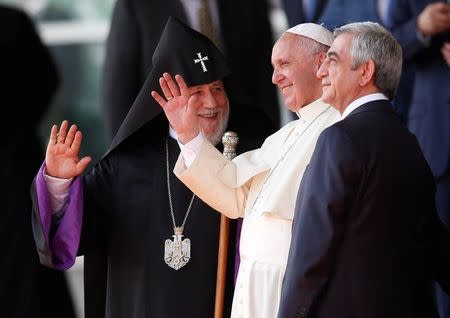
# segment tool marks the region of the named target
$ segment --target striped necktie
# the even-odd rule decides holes
[[[199,22],[199,28],[200,32],[206,36],[219,48],[220,48],[220,42],[216,31],[214,27],[214,24],[212,19],[211,12],[208,0],[201,0],[201,2],[200,7],[198,12]]]

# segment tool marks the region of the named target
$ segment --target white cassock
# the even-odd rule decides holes
[[[173,172],[201,199],[218,211],[231,218],[244,217],[240,242],[240,252],[241,262],[238,273],[233,301],[232,318],[276,318],[279,304],[282,283],[287,261],[291,237],[291,229],[298,188],[305,169],[311,157],[318,137],[323,130],[340,119],[340,114],[333,108],[318,100],[300,109],[299,114],[300,119],[289,123],[272,135],[267,138],[261,148],[241,154],[231,161],[227,159],[211,144],[205,141],[188,169],[181,154]]]

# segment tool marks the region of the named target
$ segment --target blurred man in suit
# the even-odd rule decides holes
[[[392,9],[392,32],[403,47],[404,57],[408,62],[413,64],[415,69],[415,80],[408,120],[408,127],[416,136],[433,173],[437,186],[436,198],[437,210],[442,221],[449,227],[450,223],[450,88],[450,68],[445,58],[445,43],[450,42],[450,3],[427,0],[393,0]],[[441,318],[450,318],[450,298],[437,286],[437,295]]]

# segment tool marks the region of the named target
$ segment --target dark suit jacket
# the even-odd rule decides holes
[[[450,31],[444,32],[431,37],[429,46],[424,45],[416,35],[416,21],[419,14],[427,5],[436,1],[428,0],[395,0],[392,15],[393,25],[392,32],[403,47],[405,58],[415,65],[415,80],[408,121],[408,127],[416,136],[427,160],[430,165],[434,175],[438,179],[444,176],[449,176],[450,170],[450,69],[443,58],[440,49],[444,42],[450,42]]]
[[[399,120],[388,101],[374,101],[357,108],[346,118],[325,130],[319,138],[309,166],[302,180],[298,196],[294,220],[292,241],[282,290],[279,317],[358,318],[437,317],[432,290],[432,279],[437,279],[448,292],[450,264],[448,249],[450,240],[437,216],[434,197],[435,189],[432,175],[415,138]]]
[[[224,43],[224,53],[231,67],[232,75],[226,86],[228,95],[231,99],[230,129],[234,129],[239,134],[249,133],[254,134],[255,142],[261,143],[270,134],[279,128],[279,109],[275,87],[271,82],[272,69],[270,60],[273,41],[266,2],[258,0],[245,1],[235,0],[217,0],[220,19],[222,36]],[[102,87],[102,105],[109,137],[114,136],[138,93],[144,81],[152,68],[152,55],[169,16],[172,15],[187,23],[183,5],[177,0],[118,0],[115,6],[110,33],[108,37]],[[250,128],[250,121],[254,126]]]
[[[310,22],[316,22],[320,16],[326,4],[327,0],[316,0],[315,3],[316,3],[312,20],[308,20],[304,11],[303,1],[295,0],[283,0],[284,11],[285,11],[289,26],[294,26],[301,23]]]
[[[316,0],[314,18],[310,21],[306,19],[303,7],[301,0],[283,0],[284,6],[288,20],[289,25],[293,26],[297,24],[307,22],[322,23],[331,30],[347,23],[361,21],[378,21],[380,20],[377,7],[378,0],[363,1],[353,0]]]

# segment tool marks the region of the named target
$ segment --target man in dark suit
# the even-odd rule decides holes
[[[436,200],[437,210],[441,219],[446,225],[450,226],[450,91],[450,67],[446,62],[441,51],[446,42],[450,42],[450,3],[440,2],[429,0],[395,0],[392,7],[392,32],[403,47],[404,56],[415,68],[415,82],[408,120],[408,127],[416,136],[433,173],[437,185]],[[441,318],[450,318],[450,298],[438,288],[437,290],[438,304]]]
[[[401,47],[391,34],[377,23],[366,22],[349,24],[334,31],[336,37],[318,74],[322,79],[323,101],[336,107],[342,114],[342,120],[325,130],[319,138],[308,169],[305,173],[299,189],[293,228],[293,235],[281,297],[279,317],[356,318],[438,317],[432,290],[432,282],[435,278],[449,292],[450,275],[449,234],[438,218],[435,207],[435,186],[431,171],[414,136],[404,126],[394,112],[389,101],[393,98],[400,78],[402,57]]]

